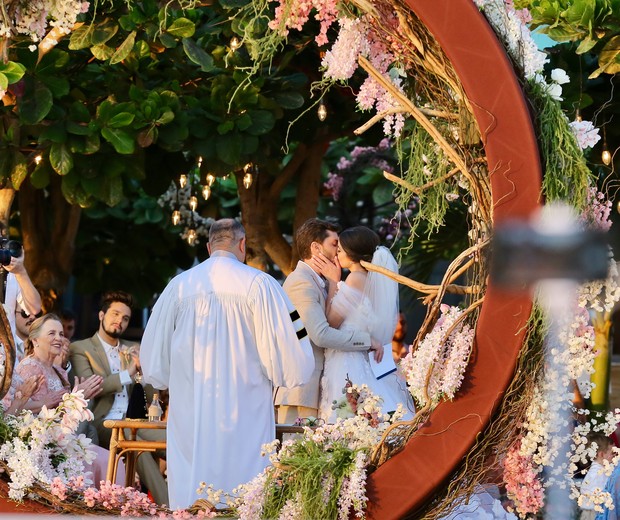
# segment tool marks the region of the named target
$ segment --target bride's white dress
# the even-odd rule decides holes
[[[413,408],[412,400],[404,382],[394,373],[377,380],[370,365],[368,351],[345,351],[325,349],[324,371],[321,381],[321,397],[319,407],[319,417],[329,423],[336,422],[338,412],[332,408],[333,401],[340,401],[344,396],[343,391],[347,377],[356,385],[366,384],[372,392],[382,398],[382,411],[386,413],[396,410],[398,404],[402,402],[410,417]],[[387,318],[388,323],[394,322],[393,326],[387,325],[386,331],[395,328],[397,305],[397,292],[394,301],[394,305],[389,304],[390,309],[373,309],[369,297],[343,282],[339,282],[337,292],[332,302],[333,309],[340,315],[346,317],[339,328],[343,330],[364,330],[380,341],[387,343],[384,338],[377,338],[377,329],[385,325],[382,321]],[[388,312],[393,314],[393,319],[383,317]],[[393,355],[387,348],[384,355]]]

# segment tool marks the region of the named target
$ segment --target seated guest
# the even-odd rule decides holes
[[[22,381],[37,381],[36,388],[28,400],[22,406],[36,413],[44,406],[52,408],[58,405],[64,394],[71,391],[66,372],[63,368],[53,363],[61,353],[64,343],[63,329],[59,318],[53,314],[47,314],[35,320],[30,327],[29,336],[25,343],[25,352],[26,356],[18,365],[15,371],[15,383],[23,387]],[[92,473],[95,485],[105,478],[109,451],[92,444],[91,448],[96,452],[97,457],[91,466],[85,469]],[[103,378],[97,375],[86,378],[76,378],[75,390],[82,390],[87,401],[101,392]],[[119,474],[116,481],[124,482],[124,475]],[[15,405],[15,399],[19,390],[16,389],[12,405]]]
[[[97,332],[90,338],[75,342],[70,345],[70,360],[72,367],[72,374],[78,377],[89,377],[96,374],[103,378],[103,390],[93,401],[94,423],[97,429],[100,446],[108,449],[111,435],[111,430],[103,426],[103,421],[124,419],[127,415],[131,396],[138,396],[142,394],[142,408],[144,408],[144,390],[152,394],[152,386],[142,390],[139,383],[140,379],[139,344],[121,339],[129,324],[132,312],[133,300],[131,295],[123,291],[109,291],[102,296],[99,314],[99,327]],[[168,494],[166,482],[152,453],[145,452],[137,458],[137,471],[144,484],[150,491],[157,504],[168,504]],[[137,439],[142,440],[165,440],[165,430],[138,430]],[[139,391],[133,393],[137,386]]]

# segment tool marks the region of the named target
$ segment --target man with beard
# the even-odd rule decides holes
[[[102,296],[99,314],[99,330],[90,338],[75,342],[70,345],[70,359],[72,367],[72,376],[87,377],[97,374],[103,377],[103,390],[99,395],[93,398],[91,408],[94,415],[94,424],[97,430],[100,447],[109,448],[111,430],[103,426],[103,421],[125,419],[134,384],[141,380],[138,344],[121,339],[129,324],[132,312],[133,300],[131,295],[122,291],[109,291]],[[150,490],[156,502],[160,504],[168,502],[166,483],[159,470],[159,466],[150,453],[144,453],[137,459],[137,470],[143,482]],[[165,432],[154,430],[139,430],[138,439],[161,440],[165,439]]]
[[[285,280],[283,287],[299,314],[308,334],[312,346],[315,361],[314,370],[310,381],[306,384],[289,389],[282,387],[276,388],[274,401],[277,411],[277,422],[281,424],[293,424],[297,418],[318,417],[320,382],[324,364],[324,348],[349,351],[368,350],[382,348],[364,331],[345,331],[330,327],[326,317],[326,302],[328,294],[328,281],[320,275],[319,270],[313,259],[320,254],[340,276],[340,266],[337,259],[339,227],[334,224],[315,218],[306,221],[296,230],[294,240],[300,260],[295,269]]]

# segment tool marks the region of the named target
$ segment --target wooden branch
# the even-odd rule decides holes
[[[463,174],[468,178],[481,212],[484,220],[489,221],[491,220],[488,210],[479,188],[479,184],[476,179],[469,171],[463,159],[450,145],[439,131],[421,111],[401,92],[387,79],[375,69],[373,65],[361,55],[358,59],[360,66],[376,81],[392,95],[418,122],[429,134],[433,139],[442,149],[447,156]]]
[[[419,187],[414,186],[403,179],[388,172],[384,171],[383,172],[384,177],[389,180],[402,186],[418,195],[419,195],[424,191],[446,180],[460,172],[461,170],[457,168],[453,168],[450,172]]]
[[[295,151],[291,159],[275,179],[269,190],[269,194],[272,200],[278,200],[282,191],[308,156],[309,149],[305,144],[301,143]]]
[[[362,260],[360,262],[363,267],[369,271],[378,272],[399,283],[407,286],[419,292],[426,294],[433,294],[437,292],[441,286],[439,285],[431,285],[423,284],[384,268]],[[445,287],[446,292],[453,294],[474,294],[480,292],[480,288],[477,286],[468,286],[452,285],[452,284]]]
[[[365,123],[354,131],[354,135],[360,135],[366,131],[370,128],[375,124],[384,118],[389,115],[400,113],[407,113],[407,110],[401,107],[402,108],[393,108],[384,110],[378,113]]]

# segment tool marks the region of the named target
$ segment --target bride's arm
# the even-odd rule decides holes
[[[335,292],[334,296],[328,295],[326,307],[326,316],[331,327],[335,328],[339,328],[348,312],[352,312],[358,303],[356,297],[353,297],[350,291],[347,298],[338,305],[334,306],[333,303],[334,299],[339,297],[344,298],[344,294],[339,296]],[[366,277],[365,273],[355,272],[351,272],[345,282],[348,287],[355,289],[356,293],[362,294]],[[332,284],[330,282],[330,290]]]

